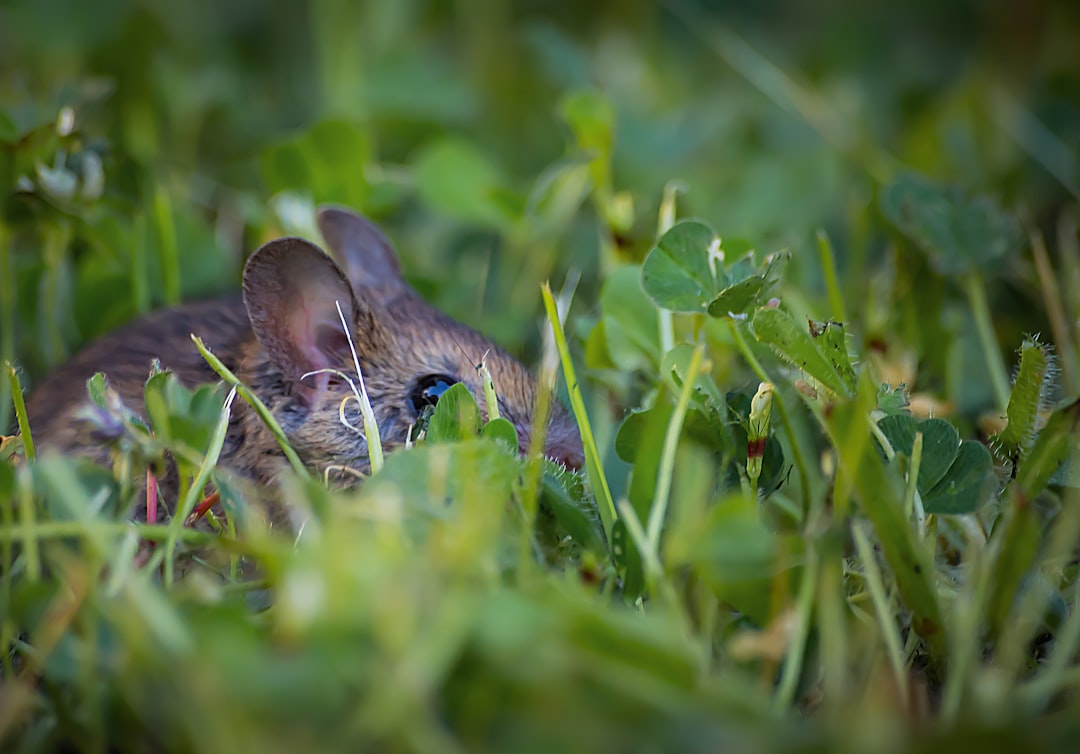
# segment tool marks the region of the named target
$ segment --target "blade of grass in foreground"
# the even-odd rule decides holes
[[[934,572],[932,562],[905,513],[900,480],[890,475],[881,457],[872,446],[866,424],[876,391],[869,377],[864,373],[856,401],[837,403],[824,422],[837,453],[839,464],[853,484],[863,511],[873,525],[884,556],[891,569],[904,604],[912,611],[912,626],[939,658],[946,644],[941,609],[933,581]]]
[[[564,332],[558,316],[556,304],[549,284],[545,282],[542,286],[542,294],[547,314],[552,327],[561,361],[573,412],[581,433],[588,477],[598,502],[598,508],[607,539],[611,541],[612,529],[617,516],[616,510],[591,429],[581,393],[580,386],[576,378]]]
[[[27,460],[31,461],[35,460],[35,449],[30,429],[20,382],[18,375],[13,365],[9,362],[5,362],[11,393],[19,429],[22,438],[24,453]],[[5,426],[0,423],[0,430]]]

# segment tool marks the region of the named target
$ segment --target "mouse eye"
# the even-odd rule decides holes
[[[431,374],[420,378],[415,384],[408,399],[410,406],[415,414],[419,416],[426,406],[435,406],[440,396],[454,384],[458,382],[456,378],[441,374]]]

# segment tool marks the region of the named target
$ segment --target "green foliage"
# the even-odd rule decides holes
[[[764,307],[755,312],[751,325],[755,336],[760,342],[769,346],[784,360],[802,370],[824,387],[837,395],[846,396],[852,393],[850,364],[845,349],[831,348],[827,354],[821,345],[828,347],[827,341],[820,344],[814,336],[814,325],[810,322],[810,331],[798,325],[790,313],[778,308]]]
[[[1077,737],[1080,507],[1079,254],[1075,238],[1078,52],[1075,16],[1063,2],[1039,5],[1020,24],[994,6],[923,4],[898,13],[847,2],[823,15],[793,5],[722,11],[696,3],[579,5],[391,3],[156,4],[138,0],[14,2],[0,8],[0,358],[9,363],[0,394],[0,751],[811,751],[1072,748]],[[305,469],[268,408],[198,341],[220,384],[186,385],[156,369],[138,406],[124,405],[103,374],[90,379],[77,422],[97,463],[37,445],[21,394],[91,338],[155,307],[236,289],[244,256],[270,237],[315,233],[313,208],[327,201],[379,216],[424,297],[536,364],[556,304],[548,279],[571,311],[553,339],[588,458],[583,472],[521,454],[513,423],[484,416],[464,384],[449,388],[410,438],[358,485],[325,484],[329,469]],[[271,490],[219,465],[233,399],[249,402],[289,458]],[[159,521],[147,523],[146,474],[176,476],[176,500],[159,487]],[[751,405],[760,385],[770,401],[767,425]],[[186,521],[211,491],[220,503]],[[775,21],[799,12],[798,33]]]
[[[328,120],[317,124],[293,138],[267,148],[261,158],[263,174],[268,188],[271,192],[302,191],[309,194],[317,203],[334,202],[361,209],[366,209],[372,188],[367,177],[367,169],[373,158],[373,149],[365,130],[348,121]]]
[[[481,430],[481,417],[475,400],[463,383],[457,383],[449,389],[440,397],[428,426],[427,435],[433,442],[460,440],[476,436]]]
[[[938,271],[944,274],[960,274],[973,270],[990,271],[994,263],[1019,249],[1022,236],[1018,222],[987,197],[967,197],[958,190],[939,187],[919,176],[905,174],[889,185],[882,194],[882,209],[890,221],[925,252]]]
[[[602,316],[599,326],[590,334],[590,350],[595,354],[590,361],[589,367],[600,368],[608,365],[624,373],[639,369],[656,368],[661,358],[659,336],[659,315],[641,287],[639,267],[627,265],[613,271],[604,283],[600,293]]]
[[[513,218],[512,208],[500,206],[501,180],[497,169],[479,148],[459,139],[444,139],[426,147],[416,162],[416,181],[420,196],[435,209],[463,222],[505,228]]]
[[[916,489],[922,497],[922,507],[928,513],[951,514],[971,513],[987,500],[996,485],[991,457],[986,447],[972,440],[961,441],[958,432],[949,422],[934,418],[919,422],[910,416],[898,414],[884,417],[878,424],[879,429],[888,442],[892,451],[912,459],[916,435],[922,434],[921,454],[916,483]]]
[[[786,256],[773,256],[761,271],[754,267],[751,246],[743,241],[729,241],[725,247],[713,230],[702,222],[684,221],[676,224],[662,236],[645,260],[642,269],[642,286],[658,306],[678,312],[693,312],[706,311],[714,317],[744,313],[778,281]],[[726,262],[729,256],[737,258],[730,265]]]
[[[155,435],[165,443],[183,446],[194,453],[205,454],[211,439],[211,430],[220,414],[222,407],[222,395],[219,385],[203,386],[193,391],[182,386],[172,372],[158,372],[147,380],[145,392],[146,413]]]

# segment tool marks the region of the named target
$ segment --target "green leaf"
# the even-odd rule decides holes
[[[649,414],[653,409],[633,410],[625,417],[617,430],[614,447],[619,458],[628,463],[633,463],[640,447],[649,422]]]
[[[840,396],[850,394],[843,380],[807,330],[799,326],[788,312],[775,307],[762,307],[757,310],[751,324],[752,332],[759,342],[768,345],[785,361],[803,370],[827,389]]]
[[[729,283],[724,270],[723,258],[720,252],[720,239],[712,228],[698,221],[681,221],[666,232],[646,257],[641,270],[641,285],[658,307],[680,312],[703,312]]]
[[[86,381],[86,386],[88,394],[93,403],[99,407],[104,408],[107,406],[107,393],[108,385],[104,373],[97,372]]]
[[[989,499],[996,485],[992,459],[987,448],[978,442],[966,440],[961,445],[954,461],[942,479],[921,498],[925,512],[936,514],[965,514],[974,512],[981,504]],[[926,457],[924,445],[924,462]]]
[[[732,284],[722,290],[708,305],[707,310],[711,317],[723,317],[732,314],[741,314],[761,303],[761,299],[772,289],[779,280],[790,256],[790,254],[772,254],[764,270],[758,273],[748,258],[736,263],[727,273]]]
[[[660,361],[659,322],[658,313],[641,287],[640,267],[629,265],[615,269],[605,282],[600,293],[603,333],[606,337],[607,353],[616,368],[623,371],[632,371],[638,369],[654,370]]]
[[[975,270],[992,271],[995,261],[1018,250],[1022,241],[1021,229],[1017,220],[987,197],[968,197],[959,190],[939,187],[921,176],[907,174],[901,176],[885,189],[881,198],[881,208],[891,222],[922,249],[941,274],[961,274]]]
[[[144,391],[147,415],[158,439],[166,443],[174,443],[203,455],[208,449],[220,419],[224,398],[220,383],[202,385],[194,390],[185,387],[171,371],[154,373],[147,381]]]
[[[920,422],[908,415],[888,415],[877,422],[878,426],[895,452],[911,459],[916,432],[923,433],[923,446],[917,483],[924,510],[928,513],[948,515],[971,513],[989,499],[996,484],[992,458],[985,446],[973,441],[960,441],[959,434],[953,425],[939,418],[932,418]]]
[[[144,398],[148,420],[159,440],[166,443],[170,442],[172,438],[171,419],[169,408],[169,401],[166,395],[167,385],[173,373],[161,371],[154,374],[147,380],[144,390]]]
[[[471,143],[458,138],[444,137],[433,142],[421,151],[414,164],[417,187],[421,198],[437,210],[461,221],[496,227],[506,227],[514,218],[508,210],[503,195],[503,180],[498,170],[484,152]]]
[[[854,392],[856,383],[856,376],[847,347],[846,330],[843,323],[830,321],[822,323],[810,322],[810,332],[816,338],[819,346],[824,354],[840,377],[848,393]]]
[[[729,414],[727,400],[710,373],[701,370],[694,381],[694,389],[690,394],[690,404],[683,425],[683,435],[719,454],[724,459],[732,457],[736,449],[735,424]],[[695,348],[688,343],[680,343],[665,354],[660,374],[671,381],[672,395],[678,395],[682,388],[687,370]]]
[[[428,426],[427,437],[431,442],[441,442],[463,440],[477,436],[481,430],[481,417],[475,399],[464,383],[459,382],[447,389],[439,398]]]
[[[205,453],[209,447],[224,405],[224,394],[220,383],[203,385],[191,392],[174,379],[167,390],[170,402],[171,426],[173,436],[175,440],[184,444],[201,454]]]
[[[722,416],[725,410],[726,401],[715,381],[710,373],[702,371],[697,374],[691,399],[692,403]],[[694,346],[687,343],[682,343],[675,346],[665,354],[662,362],[661,371],[663,375],[671,377],[676,391],[681,390],[688,367],[694,351]]]
[[[647,521],[656,492],[657,478],[667,427],[674,408],[667,400],[661,399],[648,411],[632,413],[620,428],[616,441],[620,455],[633,448],[631,460],[633,464],[627,495],[640,520]],[[635,436],[631,439],[626,436],[631,433]]]
[[[960,439],[957,430],[947,421],[935,417],[921,422],[908,415],[893,415],[882,418],[878,423],[878,427],[888,440],[893,450],[910,458],[913,451],[914,439],[917,432],[923,432],[923,447],[917,484],[920,492],[924,493],[929,490],[941,480],[958,455],[960,446]]]
[[[369,501],[400,500],[410,521],[410,531],[416,535],[421,534],[427,522],[460,515],[464,508],[492,500],[509,500],[520,471],[520,460],[490,441],[461,437],[461,442],[444,442],[459,438],[443,436],[438,439],[445,441],[424,443],[410,451],[388,454],[382,470],[363,485],[361,495]],[[467,405],[467,401],[461,400],[459,405]],[[439,405],[447,394],[440,397]]]
[[[593,325],[585,339],[584,350],[585,364],[587,368],[598,371],[602,370],[614,372],[615,365],[609,352],[605,321],[602,317]]]
[[[483,437],[495,440],[516,454],[519,447],[517,432],[512,422],[503,417],[499,417],[491,420],[484,424],[480,434]]]
[[[918,480],[919,489],[931,489],[939,483],[959,457],[961,444],[958,431],[952,424],[945,420],[937,418],[931,418],[919,423],[919,430],[923,435],[923,447]],[[911,448],[906,449],[910,457]]]
[[[876,408],[886,415],[907,415],[910,399],[906,387],[902,385],[893,386],[882,382],[879,389]]]

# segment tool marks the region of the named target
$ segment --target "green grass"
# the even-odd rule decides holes
[[[9,364],[0,383],[0,703],[0,751],[816,751],[1071,750],[1080,730],[1079,431],[1080,254],[1077,250],[1078,18],[1067,2],[1039,5],[1022,24],[997,7],[927,4],[894,11],[849,2],[820,16],[783,0],[761,11],[639,0],[607,6],[427,2],[197,5],[49,0],[0,9],[0,356]],[[586,441],[586,469],[578,474],[508,451],[503,420],[483,425],[468,391],[448,390],[417,447],[392,453],[362,486],[343,492],[295,462],[282,484],[302,531],[267,526],[262,497],[219,467],[225,391],[151,377],[145,414],[155,435],[114,405],[99,417],[119,433],[110,470],[35,448],[20,395],[87,340],[148,309],[236,288],[243,256],[274,235],[309,232],[317,202],[348,204],[378,219],[398,245],[406,274],[426,298],[536,364],[556,308],[551,288],[575,291],[550,347]],[[193,510],[211,482],[225,512],[196,527],[131,522],[139,480],[167,449],[180,462],[182,510]],[[244,401],[252,395],[217,363],[213,367]],[[752,401],[761,383],[773,384],[771,402]]]

